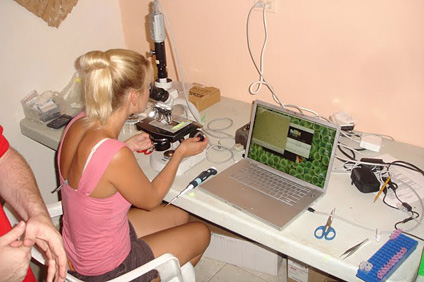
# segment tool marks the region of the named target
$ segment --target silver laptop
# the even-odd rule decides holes
[[[340,127],[336,125],[315,117],[308,116],[257,100],[253,105],[245,158],[201,184],[200,189],[240,209],[277,228],[281,229],[320,197],[326,193],[338,140],[340,133]]]

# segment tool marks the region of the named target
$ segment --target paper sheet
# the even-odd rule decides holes
[[[410,204],[418,201],[416,194],[410,189],[414,189],[422,200],[424,197],[424,178],[421,174],[405,168],[397,166],[391,166],[390,169],[391,177],[392,181],[399,185],[396,191],[397,195],[401,200]],[[383,159],[387,163],[392,162],[397,160],[394,157],[388,154],[385,154],[377,157]],[[394,197],[386,197],[386,202],[391,205],[395,206],[399,201]]]

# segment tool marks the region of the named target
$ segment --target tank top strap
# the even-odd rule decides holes
[[[91,157],[91,159],[87,160],[86,166],[78,185],[78,191],[83,194],[90,195],[97,185],[99,181],[103,175],[111,160],[122,147],[127,146],[124,142],[114,139],[109,139],[105,140],[102,140],[100,145],[96,148]]]

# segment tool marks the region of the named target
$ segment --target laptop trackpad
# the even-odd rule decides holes
[[[295,217],[299,214],[300,209],[295,206],[291,206],[270,197],[249,187],[247,187],[236,181],[227,181],[226,185],[214,184],[213,178],[202,184],[202,185],[205,190],[213,194],[227,203],[235,207],[252,215],[261,221],[265,221],[270,224],[280,229],[291,221]]]

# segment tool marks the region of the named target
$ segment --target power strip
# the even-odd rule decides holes
[[[330,121],[338,125],[340,125],[341,129],[344,130],[348,131],[353,130],[355,125],[355,121],[348,113],[344,112],[338,112],[329,116]]]
[[[382,144],[382,139],[380,136],[374,135],[365,135],[361,137],[360,145],[361,148],[363,148],[377,152],[379,152]]]

